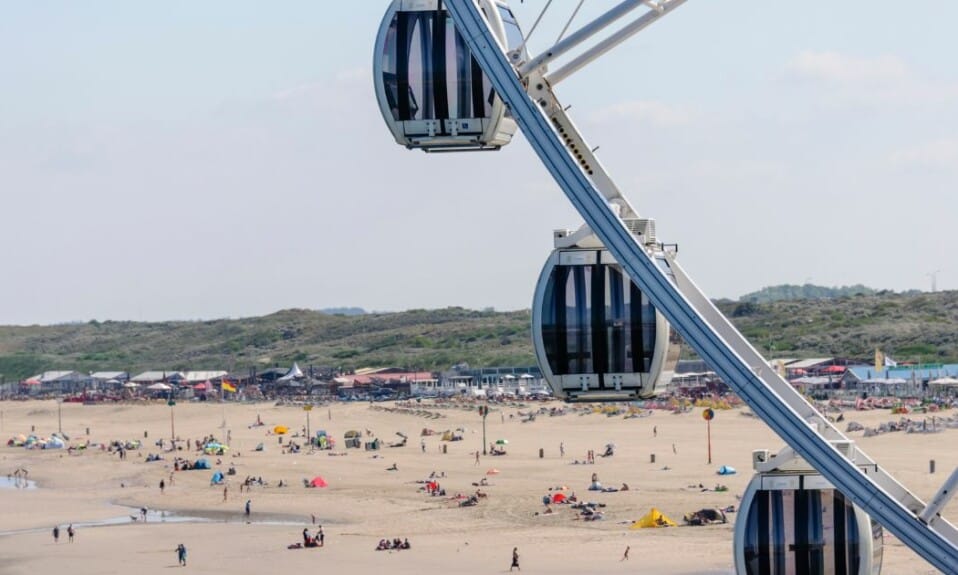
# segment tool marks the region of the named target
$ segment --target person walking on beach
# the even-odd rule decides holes
[[[421,439],[421,447],[422,453],[425,453],[426,449],[426,444],[424,439]]]
[[[512,554],[512,560],[510,568],[510,572],[513,571],[513,568],[521,570],[519,563],[519,555],[516,547],[514,547]]]
[[[226,502],[228,498],[228,485],[226,485],[225,487],[224,485],[223,496],[223,502]]]
[[[317,532],[317,538],[319,546],[322,547],[324,546],[324,531],[322,525],[320,525]]]
[[[159,483],[159,489],[161,492],[161,494],[163,494],[165,490],[165,480],[163,479],[161,479]]]
[[[473,465],[478,466],[480,463],[480,452],[477,450],[475,453],[475,464]]]
[[[251,511],[251,500],[250,501],[249,498],[245,504],[245,515],[248,519],[249,518]]]
[[[624,561],[629,559],[629,556],[630,546],[627,546],[624,552],[624,554],[621,560],[619,561]]]
[[[657,426],[654,426],[653,429],[653,437],[657,437]]]
[[[60,530],[58,525],[53,528],[52,533],[55,543],[58,543]]]
[[[72,524],[70,524],[67,529],[68,537],[69,542],[73,544],[74,540],[75,531]]]
[[[560,457],[564,457],[565,451],[564,446],[564,442],[560,442],[559,448],[560,452]]]
[[[186,566],[187,550],[184,544],[181,543],[177,546],[176,551],[178,558],[178,562],[180,566]]]

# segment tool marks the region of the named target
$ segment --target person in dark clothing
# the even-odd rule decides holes
[[[67,529],[68,537],[69,542],[72,543],[74,540],[75,531],[72,524],[70,524]]]
[[[178,560],[180,566],[186,566],[187,550],[184,544],[180,543],[176,549]]]
[[[510,573],[513,569],[513,568],[521,570],[519,563],[519,555],[516,547],[514,547],[512,554],[512,562],[510,568]]]
[[[52,531],[52,534],[56,544],[57,542],[58,544],[60,530],[59,526],[55,526]]]

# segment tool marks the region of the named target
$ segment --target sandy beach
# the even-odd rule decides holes
[[[262,404],[211,404],[180,402],[173,409],[175,432],[182,439],[231,436],[231,450],[211,469],[173,472],[173,453],[162,453],[154,441],[171,436],[171,409],[164,404],[62,405],[62,427],[73,443],[141,440],[142,449],[128,451],[126,460],[103,450],[27,450],[21,447],[0,447],[0,476],[25,467],[36,489],[0,488],[0,575],[47,573],[164,573],[177,566],[176,544],[188,546],[188,570],[209,573],[293,573],[311,569],[334,569],[343,573],[499,573],[508,571],[513,547],[518,547],[523,572],[543,573],[628,572],[715,574],[732,572],[733,513],[728,524],[696,527],[681,526],[682,514],[702,508],[735,505],[751,476],[751,450],[762,448],[779,449],[783,444],[762,422],[738,409],[718,412],[712,424],[712,465],[707,463],[706,426],[699,409],[680,415],[661,410],[640,418],[572,413],[523,423],[517,413],[530,407],[505,406],[487,418],[487,442],[508,439],[507,456],[474,456],[482,447],[482,420],[475,409],[420,405],[441,418],[385,410],[395,404],[337,403],[310,411],[311,430],[325,429],[338,441],[334,451],[284,453],[276,435],[266,435],[274,425],[290,426],[290,435],[306,425],[306,413],[299,407]],[[926,500],[958,463],[954,443],[958,429],[932,434],[890,433],[867,438],[851,433],[865,451]],[[19,434],[49,435],[59,427],[56,402],[2,402],[2,441]],[[563,485],[580,499],[606,503],[604,521],[583,522],[569,506],[555,505],[553,515],[543,515],[542,496]],[[884,572],[920,574],[937,572],[886,532]],[[350,429],[369,430],[385,444],[379,452],[344,448],[343,434]],[[630,530],[628,525],[655,506],[681,524],[674,528]],[[321,549],[286,549],[300,540],[304,526],[313,531],[322,523],[327,542]],[[886,410],[845,414],[869,427],[899,418]],[[489,482],[477,507],[460,508],[450,496],[474,493],[482,477]],[[237,473],[227,478],[228,494],[224,503],[223,486],[210,486],[211,473],[233,464]],[[411,550],[375,552],[380,539],[409,538]],[[586,491],[594,472],[605,486],[629,485],[631,490],[604,494]],[[612,441],[617,447],[614,457],[596,457],[594,465],[574,465]],[[447,497],[429,496],[419,489],[434,471]],[[442,441],[440,434],[419,438],[424,427],[440,432],[462,428],[463,441]],[[267,486],[239,492],[245,476],[262,477]],[[325,477],[329,487],[305,489],[302,479]],[[714,473],[721,464],[737,467],[739,474],[721,477]],[[389,448],[398,431],[410,436],[405,447]],[[151,509],[146,523],[130,519],[143,505]],[[75,543],[67,542],[66,526],[72,522],[77,530]],[[728,492],[702,491],[719,483],[729,486]],[[145,462],[148,453],[163,454],[163,461]],[[61,525],[60,542],[53,542],[52,526]],[[958,517],[954,502],[945,510],[945,517]],[[936,459],[938,473],[928,473],[928,459]],[[247,499],[252,509],[248,523],[243,514]],[[202,456],[192,451],[179,454],[193,460]],[[628,561],[621,560],[626,546],[631,547]],[[193,516],[204,522],[179,522]],[[250,427],[259,417],[265,426]]]

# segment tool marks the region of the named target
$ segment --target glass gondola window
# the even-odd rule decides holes
[[[651,302],[646,294],[641,293],[641,320],[642,340],[643,344],[642,349],[642,362],[641,366],[635,366],[635,371],[647,372],[651,369],[651,365],[654,355],[654,344],[656,337],[656,319],[655,310]]]
[[[872,543],[872,575],[880,575],[883,559],[883,526],[873,519],[870,518]]]
[[[591,280],[593,270],[592,266],[574,266],[566,280],[565,291],[566,321],[566,351],[567,365],[565,373],[592,373],[592,315]]]
[[[484,97],[486,90],[483,86],[489,82],[472,56],[461,35],[457,33],[453,20],[446,15],[445,22],[445,78],[448,102],[448,117],[453,118],[476,118],[485,116],[487,103]],[[475,129],[479,129],[480,125],[476,123]]]
[[[396,54],[396,25],[398,18],[394,17],[386,33],[386,39],[383,47],[382,62],[382,73],[388,106],[392,114],[394,120],[399,120],[398,97],[398,83]]]
[[[471,77],[468,72],[471,63],[468,53],[465,49],[464,42],[461,36],[455,33],[455,27],[452,19],[447,19],[445,39],[447,85],[449,94],[449,113],[451,117],[471,117],[471,98],[465,97],[471,93]]]
[[[544,292],[541,327],[544,351],[549,364],[549,369],[552,373],[560,375],[565,373],[561,366],[564,364],[564,306],[558,305],[556,294],[557,285],[564,286],[568,267],[556,267],[549,277]]]
[[[434,12],[399,12],[394,17],[388,30],[383,48],[382,72],[387,97],[395,121],[435,119],[435,75],[433,71],[433,37],[440,26],[445,26],[446,15]]]
[[[625,287],[625,280],[623,274],[616,268],[608,266],[604,269],[606,273],[605,316],[605,326],[607,345],[607,362],[608,370],[613,373],[632,372],[631,366],[626,367],[627,347],[627,338],[626,327],[628,320],[626,314]]]
[[[433,16],[431,12],[410,13],[407,19],[407,26],[408,82],[410,98],[414,101],[421,103],[421,107],[415,111],[410,107],[409,116],[402,119],[434,119],[433,93],[432,50],[431,23]]]
[[[553,375],[625,373],[648,373],[651,369],[656,347],[657,314],[650,301],[625,275],[618,266],[608,265],[555,266],[549,276],[543,293],[541,323],[543,348]]]
[[[522,45],[524,40],[521,30],[515,17],[509,8],[499,4],[498,9],[505,28],[507,41],[507,50],[516,50]]]
[[[750,575],[834,574],[857,575],[861,564],[858,525],[854,507],[839,491],[825,490],[758,490],[748,511],[744,547],[746,573]]]

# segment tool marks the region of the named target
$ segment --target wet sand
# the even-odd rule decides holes
[[[482,447],[482,422],[476,410],[423,407],[445,415],[439,419],[383,411],[361,403],[318,407],[310,413],[312,430],[327,429],[339,442],[332,457],[325,452],[286,454],[266,428],[286,424],[293,432],[306,425],[306,414],[299,407],[268,404],[203,404],[180,402],[174,409],[176,434],[182,439],[232,435],[231,450],[213,470],[177,471],[171,486],[172,456],[158,462],[144,462],[147,453],[160,453],[153,441],[170,436],[170,408],[165,405],[63,405],[63,428],[74,445],[89,438],[93,442],[140,439],[145,445],[124,459],[100,450],[77,452],[0,447],[0,475],[24,466],[39,488],[27,490],[0,488],[0,532],[19,532],[0,536],[0,574],[138,572],[161,573],[177,564],[174,548],[182,542],[189,548],[188,569],[212,573],[300,572],[304,569],[333,569],[345,573],[497,573],[508,571],[513,546],[518,546],[524,573],[645,572],[680,574],[715,574],[732,572],[732,524],[630,531],[627,525],[655,506],[680,523],[682,514],[701,508],[734,505],[751,477],[751,450],[783,446],[763,423],[740,410],[720,411],[712,423],[713,463],[707,464],[706,429],[699,410],[677,415],[662,411],[635,420],[595,414],[539,418],[523,424],[512,406],[487,418],[487,442],[508,439],[507,456],[474,456]],[[958,463],[953,446],[958,430],[925,435],[894,433],[863,439],[861,431],[850,434],[872,456],[919,496],[927,499]],[[58,430],[55,402],[0,402],[4,414],[0,440],[35,429],[39,436]],[[568,506],[554,506],[555,514],[543,516],[542,496],[556,486],[566,486],[581,499],[606,503],[604,521],[582,522]],[[453,500],[423,494],[418,489],[433,470],[447,475],[439,480],[449,495],[476,492],[472,483],[488,477],[487,496],[476,507],[459,508]],[[885,573],[933,574],[937,572],[886,533]],[[370,430],[385,443],[398,440],[397,430],[410,436],[407,446],[374,452],[344,448],[343,434],[348,429]],[[126,508],[170,511],[203,522],[122,521]],[[315,531],[311,516],[324,525],[327,546],[317,549],[287,550],[287,545],[300,541],[303,527]],[[421,429],[464,429],[464,441],[443,442],[438,435],[425,437],[426,451],[420,450]],[[899,418],[886,411],[845,414],[867,426]],[[209,485],[214,469],[225,471],[232,462],[238,473],[228,478],[228,500],[223,503],[223,487]],[[409,537],[411,550],[375,552],[378,540]],[[598,455],[609,441],[617,445],[615,457],[596,457],[596,465],[574,465],[592,448]],[[606,486],[630,485],[630,492],[602,493],[586,491],[593,472]],[[240,484],[247,475],[262,476],[270,485],[240,494]],[[104,527],[79,526],[74,544],[67,542],[66,524],[117,523]],[[327,489],[304,489],[301,480],[319,475],[329,482]],[[720,478],[714,472],[721,464],[737,467],[739,474]],[[726,484],[729,492],[700,491],[698,485]],[[60,543],[53,542],[51,528],[61,524]],[[251,500],[251,523],[245,523],[244,503]],[[928,459],[936,459],[938,474],[928,474]],[[626,546],[631,546],[630,561],[619,561]],[[259,416],[268,427],[249,427]],[[958,517],[954,502],[944,515]],[[165,493],[158,491],[161,478],[167,482]],[[291,486],[275,487],[280,478]],[[252,451],[261,442],[266,451]]]

